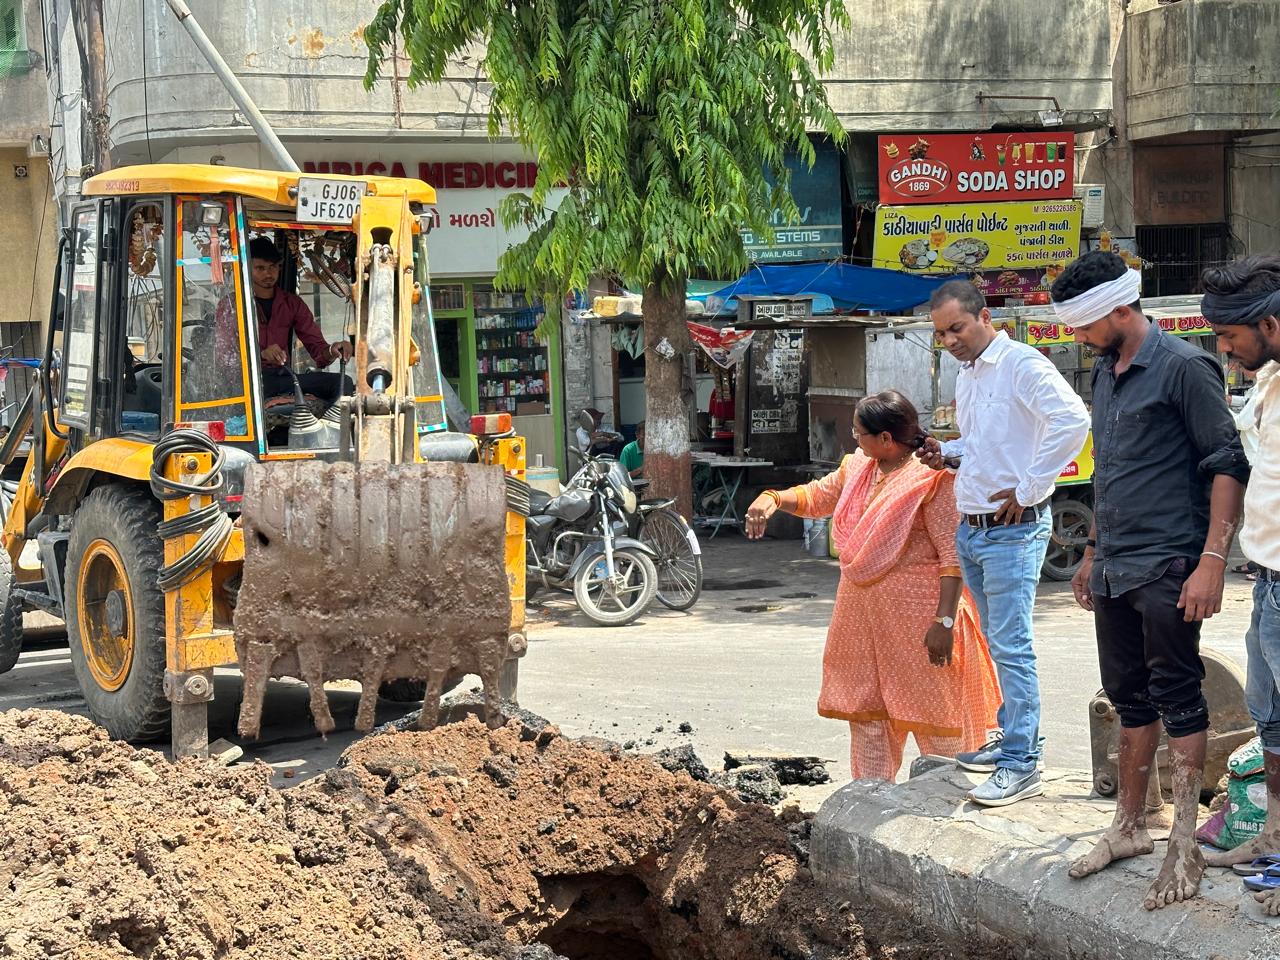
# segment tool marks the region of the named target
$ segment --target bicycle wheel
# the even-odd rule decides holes
[[[655,560],[658,576],[657,598],[662,605],[674,610],[687,610],[696,602],[701,593],[703,581],[703,567],[697,537],[686,521],[669,507],[646,514],[638,532],[640,541],[651,547],[657,555]]]

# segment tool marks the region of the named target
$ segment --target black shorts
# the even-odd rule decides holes
[[[1194,564],[1187,558],[1176,558],[1159,579],[1113,598],[1094,593],[1095,625],[1103,686],[1124,727],[1142,727],[1162,719],[1170,737],[1181,737],[1200,732],[1209,727],[1208,709],[1201,688],[1206,671],[1199,654],[1200,622],[1187,623],[1177,605],[1183,586]]]

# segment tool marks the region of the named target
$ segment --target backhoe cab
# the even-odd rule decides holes
[[[526,455],[507,418],[475,418],[471,434],[449,433],[430,309],[426,235],[418,216],[435,192],[421,180],[326,177],[187,164],[121,168],[87,180],[61,244],[44,367],[14,433],[32,433],[31,450],[4,526],[0,568],[0,671],[11,668],[21,647],[21,612],[41,608],[66,619],[72,663],[92,715],[117,739],[151,740],[172,729],[176,754],[202,753],[207,744],[206,712],[215,667],[239,664],[246,675],[239,731],[256,736],[267,678],[286,675],[306,680],[319,729],[333,729],[322,687],[327,679],[354,678],[363,684],[357,727],[371,726],[379,688],[426,697],[422,718],[429,724],[448,678],[477,672],[489,698],[514,694],[515,661],[524,651],[523,517],[507,509],[507,489],[521,489]],[[301,296],[329,341],[352,344],[352,362],[335,363],[345,388],[339,396],[308,396],[291,372],[308,355],[292,341],[285,389],[278,371],[264,379],[248,248],[264,240],[281,255],[281,286]],[[20,445],[9,441],[0,451],[6,465]]]

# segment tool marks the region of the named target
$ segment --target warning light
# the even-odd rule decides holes
[[[471,433],[478,436],[493,435],[508,433],[512,430],[512,420],[510,412],[491,414],[476,415],[471,418]]]

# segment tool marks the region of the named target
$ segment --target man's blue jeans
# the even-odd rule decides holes
[[[1252,621],[1246,639],[1247,663],[1247,700],[1251,716],[1255,721],[1263,749],[1280,754],[1280,584],[1259,579],[1254,585]]]
[[[1053,523],[1048,508],[1037,521],[979,529],[962,521],[957,532],[957,549],[964,580],[974,598],[998,676],[1003,700],[996,719],[1004,734],[997,766],[1024,773],[1036,770],[1039,757],[1040,694],[1033,643],[1032,613],[1038,583]]]

